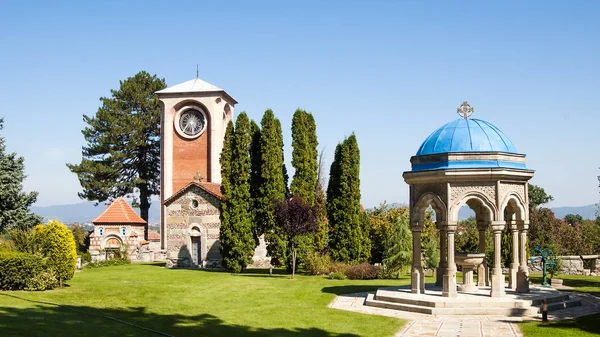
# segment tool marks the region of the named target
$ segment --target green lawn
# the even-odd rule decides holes
[[[340,294],[373,290],[378,287],[408,284],[410,279],[350,281],[329,280],[323,277],[299,275],[294,281],[287,275],[269,275],[257,273],[235,274],[197,270],[170,270],[154,265],[128,265],[85,270],[76,274],[67,288],[44,292],[0,292],[0,335],[5,336],[152,336],[158,334],[99,316],[106,316],[176,336],[315,336],[322,337],[345,336],[393,336],[405,322],[397,319],[330,309],[326,307],[336,294]],[[56,303],[68,307],[60,307],[47,303]]]
[[[525,337],[541,337],[552,336],[579,337],[598,336],[600,333],[600,314],[596,314],[568,320],[545,322],[533,321],[518,324]],[[600,294],[600,277],[588,276],[560,275],[555,277],[563,279],[563,284],[567,286],[575,287],[574,291],[584,293],[588,293],[598,297]],[[541,275],[533,274],[530,278],[537,284],[541,284]]]

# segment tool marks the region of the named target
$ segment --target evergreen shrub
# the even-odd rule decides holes
[[[323,255],[316,252],[311,252],[307,254],[307,258],[305,264],[306,270],[312,275],[326,275],[331,273],[331,269],[333,264],[331,259],[329,255]]]
[[[20,252],[2,251],[0,254],[0,290],[20,290],[29,289],[28,285],[31,286],[39,284],[39,282],[31,280],[46,271],[46,261],[38,256]]]

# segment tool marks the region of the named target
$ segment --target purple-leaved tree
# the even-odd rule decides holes
[[[301,235],[308,233],[314,233],[318,228],[318,210],[316,206],[312,206],[306,202],[299,196],[292,196],[289,199],[275,202],[275,215],[277,223],[287,237],[288,243],[288,247],[291,247],[292,253],[292,278],[294,280],[296,264],[296,238]]]

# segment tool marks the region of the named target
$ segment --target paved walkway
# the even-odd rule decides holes
[[[541,320],[541,315],[534,317],[478,316],[437,316],[373,307],[364,306],[367,293],[358,293],[338,296],[330,303],[329,307],[337,309],[399,318],[411,321],[399,332],[394,337],[404,336],[408,337],[423,336],[466,336],[481,337],[485,336],[504,337],[523,337],[516,323],[525,320]],[[582,306],[555,311],[549,313],[549,320],[556,320],[572,318],[591,314],[600,313],[600,299],[592,295],[584,294],[570,293],[571,298],[579,298],[582,302]]]

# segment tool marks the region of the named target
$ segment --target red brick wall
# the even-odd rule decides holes
[[[205,131],[199,138],[191,140],[185,139],[179,136],[174,129],[173,134],[173,194],[192,181],[197,172],[200,172],[204,181],[210,181],[209,172],[210,159],[209,146],[209,125]]]

